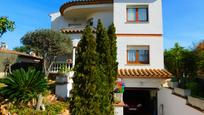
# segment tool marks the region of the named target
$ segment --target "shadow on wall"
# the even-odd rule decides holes
[[[67,22],[63,17],[63,15],[62,17],[60,13],[59,15],[59,12],[55,14],[52,14],[54,15],[50,17],[53,18],[51,24],[52,29],[57,30],[55,31],[60,31],[61,28],[66,28],[68,26]]]
[[[42,63],[28,63],[22,62],[20,63],[16,63],[11,66],[11,71],[22,68],[25,70],[27,70],[29,68],[34,68],[39,71],[42,71]]]
[[[115,3],[151,3],[157,1],[155,0],[114,0]]]

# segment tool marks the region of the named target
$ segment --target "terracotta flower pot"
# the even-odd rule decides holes
[[[114,103],[119,104],[117,103],[123,102],[123,93],[114,93]]]

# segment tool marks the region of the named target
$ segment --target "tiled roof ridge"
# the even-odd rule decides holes
[[[118,77],[121,78],[168,78],[172,77],[172,74],[166,70],[164,69],[118,69]]]
[[[62,5],[61,5],[60,9],[60,13],[63,15],[64,10],[69,7],[79,5],[86,5],[97,4],[112,3],[113,3],[113,0],[72,0],[67,2],[66,2]]]

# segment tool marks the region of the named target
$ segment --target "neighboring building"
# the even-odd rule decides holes
[[[19,52],[12,50],[7,49],[4,47],[0,47],[0,76],[1,77],[7,72],[10,70],[8,69],[12,70],[22,68],[35,67],[39,69],[42,67],[41,61],[42,63],[42,58],[40,57],[34,56],[20,52]],[[38,67],[39,66],[41,67]]]
[[[170,73],[164,69],[163,42],[162,15],[162,0],[79,0],[65,3],[60,7],[60,11],[55,13],[50,14],[52,24],[51,28],[54,30],[69,34],[73,41],[73,65],[75,65],[75,49],[84,29],[87,24],[91,24],[94,30],[96,28],[98,19],[101,19],[105,26],[108,27],[112,23],[114,23],[116,28],[117,42],[117,59],[119,63],[118,68],[118,79],[122,80],[125,84],[125,92],[123,96],[123,102],[129,106],[124,107],[121,105],[116,105],[116,114],[122,114],[126,115],[131,114],[154,115],[158,114],[161,110],[159,101],[160,97],[157,96],[162,84],[169,78],[172,77]],[[140,109],[138,105],[142,107]]]

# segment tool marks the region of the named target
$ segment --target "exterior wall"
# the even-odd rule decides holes
[[[123,115],[123,106],[115,106],[114,109],[114,115]]]
[[[51,18],[51,29],[58,31],[60,31],[60,29],[65,28],[69,27],[68,26],[68,24],[81,24],[82,26],[86,24],[86,20],[78,20],[72,21],[74,20],[68,20],[66,19],[62,16],[61,16],[60,12],[58,12],[50,14]]]
[[[128,68],[133,69],[131,68],[140,69],[153,68],[162,69],[164,68],[163,49],[163,41],[162,37],[139,37],[129,36],[125,37],[123,36],[119,36],[121,37],[117,37],[117,55],[118,53],[117,58],[119,63],[118,68]],[[149,47],[149,58],[150,64],[140,65],[128,65],[127,62],[127,45],[148,45]]]
[[[158,109],[159,115],[199,115],[204,115],[204,113],[197,110],[187,105],[186,104],[186,99],[176,96],[172,94],[172,90],[170,89],[165,88],[161,88],[158,92]],[[163,106],[163,114],[162,113],[162,104]]]
[[[138,77],[138,79],[134,78],[124,78],[121,80],[125,83],[125,87],[130,88],[157,88],[161,87],[162,82],[166,81],[164,80],[166,79],[156,79],[142,78],[139,79]]]
[[[97,25],[98,21],[100,18],[106,28],[111,24],[113,23],[113,11],[112,10],[110,11],[106,11],[94,13],[90,15],[88,19],[90,19],[92,16],[93,20],[93,26],[96,27],[97,27]]]
[[[81,33],[72,33],[74,34],[71,33],[69,34],[68,34],[72,40],[73,41],[79,41],[81,39],[82,35]]]
[[[51,29],[58,31],[61,31],[59,30],[68,26],[68,21],[63,18],[60,13],[61,12],[58,12],[50,14],[51,20]]]
[[[116,32],[117,33],[136,34],[162,34],[162,7],[161,0],[125,0],[114,0],[114,23],[117,29]],[[149,22],[145,23],[132,23],[126,22],[126,6],[128,5],[148,5],[149,11]]]
[[[60,29],[68,27],[68,24],[81,24],[81,26],[85,26],[87,22],[88,19],[93,18],[93,26],[96,27],[97,25],[98,19],[101,19],[105,27],[108,27],[113,21],[113,11],[111,10],[104,10],[106,11],[101,10],[103,11],[93,12],[89,12],[91,13],[87,15],[86,18],[82,19],[72,20],[66,19],[62,16],[61,16],[60,12],[50,14],[51,18],[51,29],[58,31],[60,31]],[[83,15],[83,10],[81,12]]]

